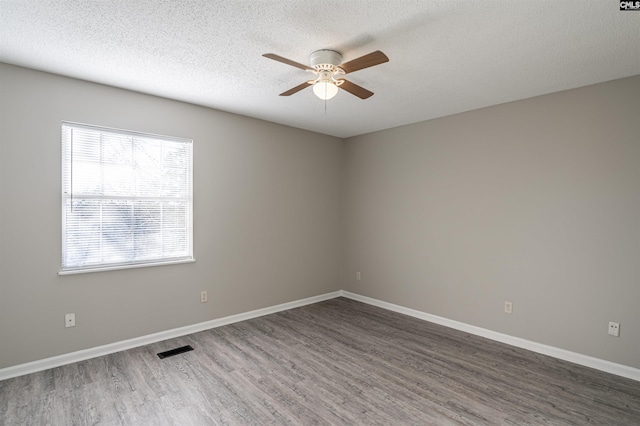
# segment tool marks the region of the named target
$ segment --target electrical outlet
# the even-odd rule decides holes
[[[620,328],[620,324],[615,322],[609,322],[608,330],[608,334],[617,337],[619,337]]]
[[[504,304],[504,312],[508,314],[512,314],[513,307],[512,302],[508,301],[505,301]]]
[[[356,272],[356,280],[361,280],[361,274],[360,272]]]
[[[65,327],[74,327],[75,325],[75,314],[73,313],[68,313],[70,314],[65,314]]]
[[[208,301],[208,296],[207,291],[201,291],[201,295],[200,299],[201,303],[204,303]]]

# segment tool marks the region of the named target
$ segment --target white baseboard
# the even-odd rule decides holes
[[[268,307],[187,326],[164,331],[96,347],[60,355],[44,359],[0,369],[0,380],[7,379],[81,361],[161,341],[186,335],[222,326],[311,304],[334,298],[340,297],[341,291],[334,292]]]
[[[403,314],[438,324],[503,343],[567,361],[638,381],[640,381],[640,369],[608,361],[585,355],[511,336],[486,329],[441,317],[357,294],[342,290],[339,294],[344,297]]]
[[[0,380],[16,377],[121,351],[218,327],[327,300],[342,296],[351,299],[441,325],[532,351],[638,381],[640,381],[640,369],[635,368],[515,337],[397,305],[346,291],[342,290],[334,292],[307,298],[200,323],[100,346],[5,368],[0,370]]]

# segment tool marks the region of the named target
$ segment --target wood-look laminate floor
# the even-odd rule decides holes
[[[498,424],[515,425],[640,425],[640,382],[597,371],[343,298],[339,298],[299,308],[0,382],[0,425],[166,425],[365,424],[400,425]],[[156,353],[184,345],[192,345],[196,350],[160,360]]]

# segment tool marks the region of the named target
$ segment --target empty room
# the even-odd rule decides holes
[[[640,425],[640,2],[619,0],[527,1],[490,0],[166,1],[0,0],[0,425],[245,425],[249,424],[342,425]]]

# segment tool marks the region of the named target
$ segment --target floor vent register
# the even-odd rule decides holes
[[[157,354],[160,359],[164,359],[165,358],[183,353],[194,350],[193,346],[188,345],[186,346],[185,346],[173,349],[167,351],[161,352]]]

